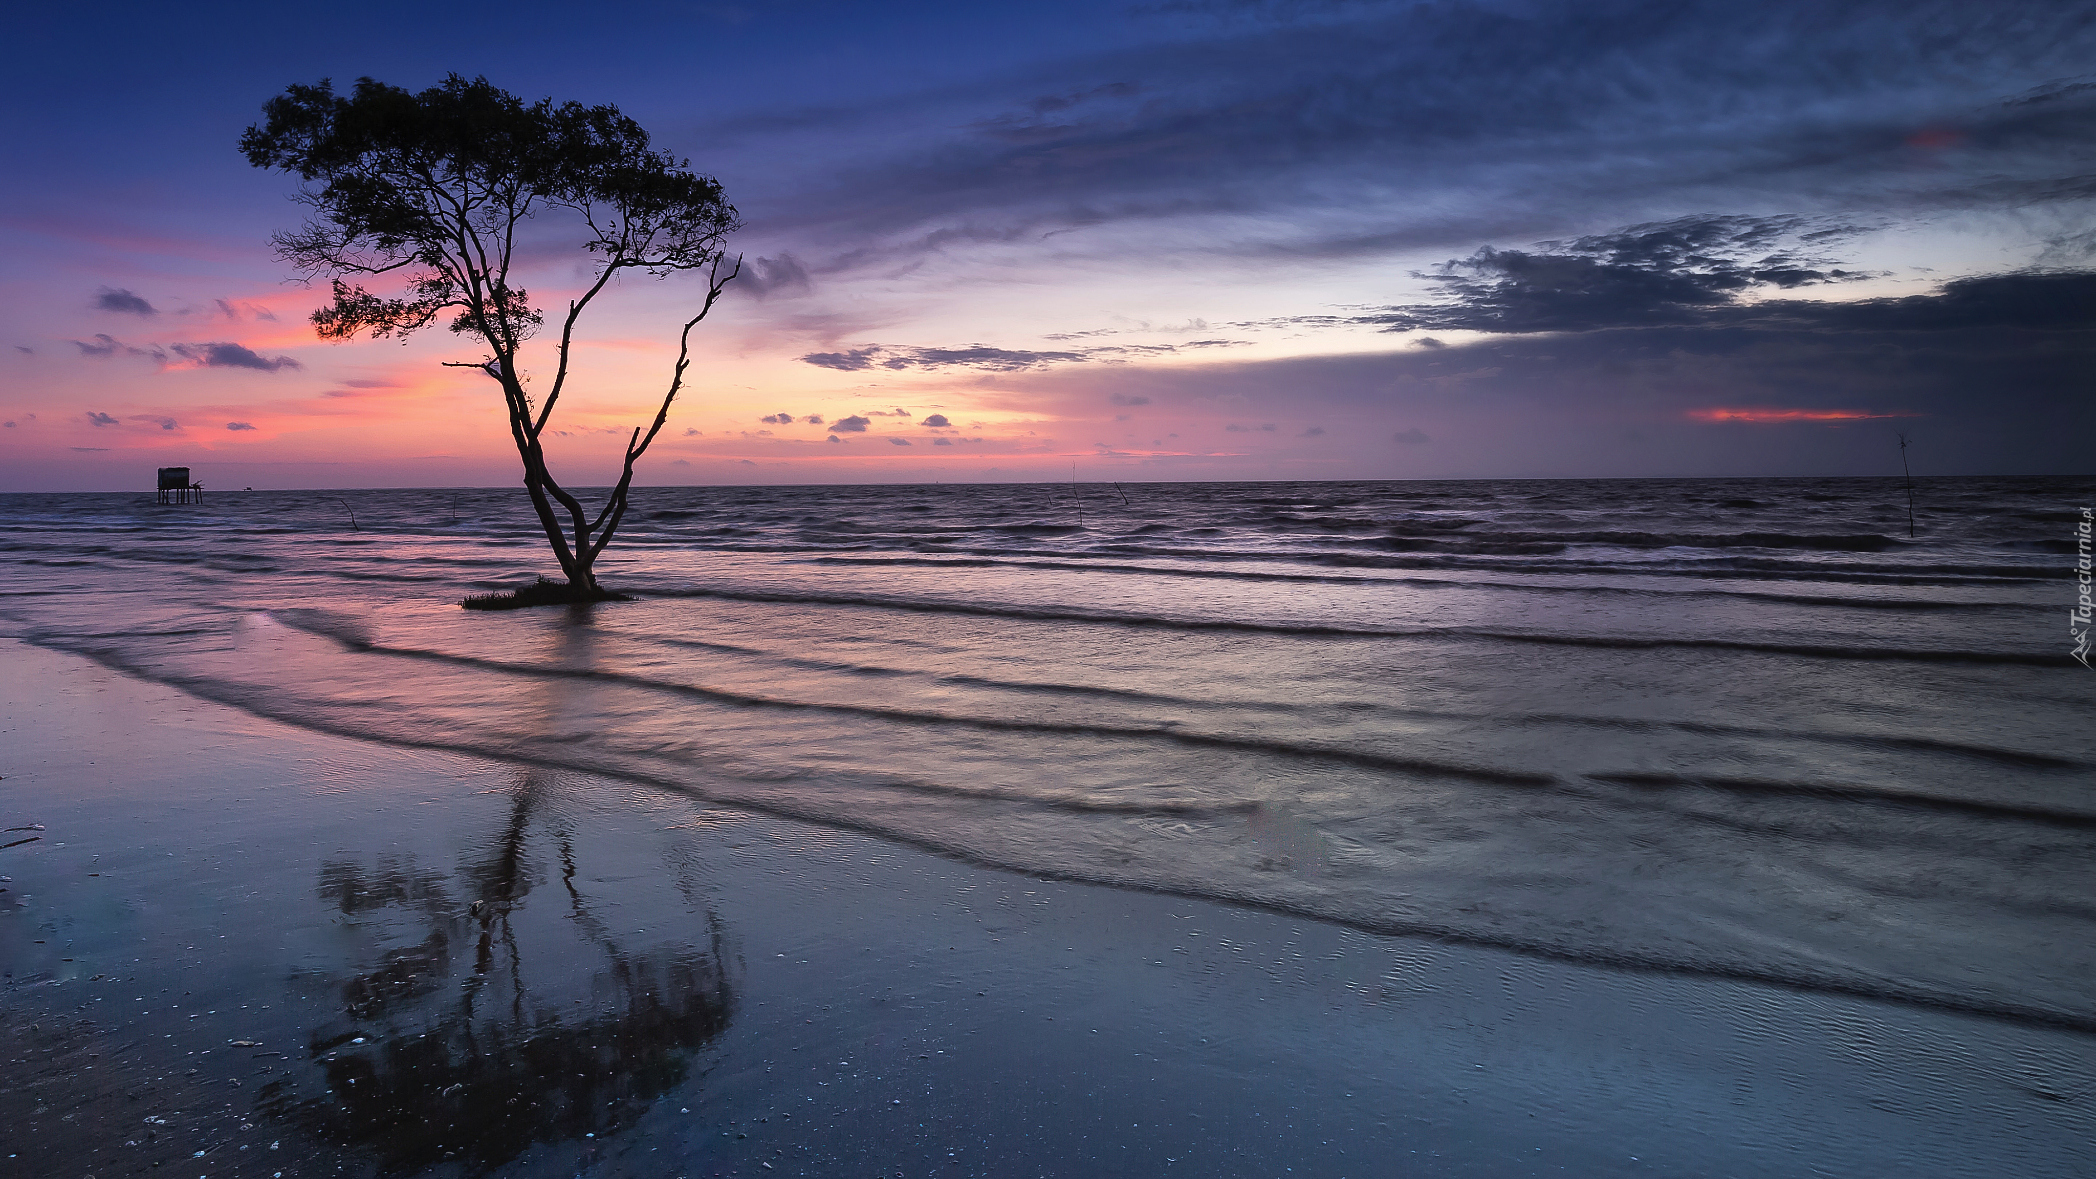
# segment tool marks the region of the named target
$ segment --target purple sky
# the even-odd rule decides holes
[[[747,274],[704,328],[699,381],[642,467],[644,482],[697,483],[1069,479],[1347,478],[1897,473],[1896,430],[1911,434],[1917,474],[2095,474],[2096,3],[1167,3],[371,5],[363,9],[125,6],[18,14],[1,116],[13,157],[0,180],[0,490],[137,489],[159,464],[189,464],[209,486],[289,487],[506,484],[517,478],[493,390],[438,362],[478,356],[460,337],[329,345],[305,321],[320,300],[271,255],[269,233],[299,224],[291,179],[249,168],[238,135],[288,83],[364,76],[419,89],[456,70],[531,97],[615,103],[724,186],[746,219]],[[555,468],[572,484],[610,478],[618,441],[658,395],[692,282],[627,282],[587,327]],[[569,227],[545,222],[530,288],[554,304],[582,280]]]

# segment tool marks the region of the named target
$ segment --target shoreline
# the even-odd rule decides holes
[[[641,784],[299,730],[13,639],[0,640],[0,819],[45,825],[41,842],[0,852],[0,1040],[10,1079],[0,1083],[1,1174],[137,1174],[183,1162],[210,1176],[494,1171],[517,1176],[831,1173],[1365,1175],[1415,1168],[1451,1175],[1634,1174],[2073,1175],[2096,1122],[2096,1037],[1872,1001],[1705,978],[1621,972],[1483,948],[1368,933],[1274,912],[977,867],[870,835],[742,811]],[[504,1114],[512,1098],[546,1105],[530,1116]]]

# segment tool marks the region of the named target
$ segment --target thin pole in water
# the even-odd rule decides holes
[[[1900,431],[1897,435],[1902,459],[1903,472],[1909,507],[1910,538],[1915,538],[1914,491],[1906,452],[1909,445],[1909,439],[1906,433]]]
[[[1084,522],[1081,499],[1078,492],[1076,474],[1076,464],[1073,459],[1072,468],[1072,486],[1073,500],[1076,505],[1078,522],[1080,529],[1084,529]]]
[[[353,531],[360,531],[360,527],[357,524],[353,509],[346,500],[336,496],[338,502],[342,502],[350,516],[352,524]]]

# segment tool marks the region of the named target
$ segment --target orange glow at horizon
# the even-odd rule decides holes
[[[1687,416],[1698,421],[1766,423],[1789,422],[1869,420],[1920,416],[1910,412],[1872,412],[1860,410],[1825,410],[1750,408],[1706,408],[1687,411]]]

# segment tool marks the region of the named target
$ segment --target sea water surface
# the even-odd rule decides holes
[[[643,489],[599,577],[638,601],[490,615],[456,603],[554,568],[518,489],[212,493],[199,505],[156,505],[150,495],[0,495],[0,625],[6,633],[291,724],[356,738],[610,776],[650,788],[872,833],[1021,872],[1262,906],[1385,933],[1422,935],[1593,964],[1745,979],[2096,1032],[2096,676],[2068,656],[2074,533],[2096,481],[1932,479],[1917,489],[1914,534],[1897,480],[1794,479],[822,487]]]

